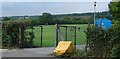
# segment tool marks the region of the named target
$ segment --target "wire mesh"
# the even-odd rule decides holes
[[[75,34],[76,36],[75,31],[76,30],[75,27],[68,26],[62,27],[63,26],[59,27],[59,31],[58,40],[61,41],[72,41],[74,44],[75,38]]]

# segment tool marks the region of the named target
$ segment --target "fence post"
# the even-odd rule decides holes
[[[56,28],[56,47],[58,44],[58,38],[59,28],[58,24],[55,24]]]
[[[41,34],[40,32],[41,36],[41,48],[42,46],[42,35],[43,27],[41,25]]]
[[[66,29],[66,42],[67,40],[67,27],[65,27]]]
[[[32,34],[31,41],[31,49],[33,47],[33,43],[34,35],[34,29],[32,25],[32,31],[31,36]]]
[[[22,36],[21,31],[21,26],[19,26],[19,49],[21,46],[21,42],[22,38],[20,37]]]
[[[19,48],[24,47],[23,45],[24,39],[24,32],[25,28],[23,26],[19,26]]]
[[[76,27],[73,28],[75,28],[74,39],[74,44],[76,50]]]

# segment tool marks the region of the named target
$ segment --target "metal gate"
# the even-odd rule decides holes
[[[57,46],[59,41],[72,41],[74,44],[75,49],[76,47],[76,26],[68,26],[56,25],[56,46]]]

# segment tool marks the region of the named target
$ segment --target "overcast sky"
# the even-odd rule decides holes
[[[100,2],[109,2],[113,0],[0,0],[3,2],[91,2],[95,1]]]
[[[94,10],[93,4],[95,4],[91,1],[92,2],[36,2],[33,0],[29,0],[29,3],[28,1],[25,0],[24,1],[26,1],[27,2],[23,2],[22,3],[23,0],[21,0],[21,2],[9,0],[5,0],[3,1],[2,2],[2,8],[1,7],[0,11],[2,10],[2,15],[0,15],[1,16],[16,16],[31,15],[40,15],[44,12],[48,12],[52,14],[61,14],[76,13],[80,13],[93,12]],[[107,11],[109,10],[108,5],[110,1],[106,0],[106,2],[97,2],[96,11],[99,12],[103,11]],[[69,0],[71,1],[73,0]],[[34,2],[31,2],[32,1]]]

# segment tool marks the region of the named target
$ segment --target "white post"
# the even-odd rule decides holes
[[[95,24],[95,19],[96,13],[95,15],[96,11],[96,2],[94,2],[94,22]]]

